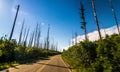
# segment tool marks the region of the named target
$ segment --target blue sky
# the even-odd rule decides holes
[[[40,25],[42,22],[42,35],[41,37],[43,41],[46,36],[48,24],[50,24],[50,39],[53,40],[54,38],[55,42],[58,42],[59,48],[61,50],[65,47],[69,45],[69,41],[71,40],[72,36],[72,32],[77,32],[79,36],[80,35],[84,35],[82,34],[84,33],[82,29],[80,29],[80,23],[81,21],[80,16],[79,12],[80,13],[79,9],[80,7],[80,1],[85,5],[85,13],[87,25],[87,31],[88,33],[92,32],[96,30],[96,25],[94,20],[92,7],[91,4],[91,0],[4,0],[0,0],[0,37],[5,35],[5,33],[9,37],[15,14],[17,5],[20,4],[20,10],[16,24],[15,29],[13,36],[13,38],[14,38],[18,39],[22,21],[25,19],[25,23],[26,27],[29,27],[30,25],[30,31],[34,31],[33,30],[38,22]],[[102,27],[102,23],[104,24],[105,28],[108,28],[115,25],[115,24],[111,10],[110,6],[109,5],[109,0],[95,0],[96,8],[101,29]],[[117,15],[118,21],[120,24],[120,0],[113,0],[113,4]]]

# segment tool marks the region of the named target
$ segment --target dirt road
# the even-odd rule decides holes
[[[62,59],[60,55],[57,55],[55,56],[50,57],[48,60],[41,60],[35,63],[29,64],[25,64],[21,65],[11,68],[8,69],[8,72],[71,72],[69,68],[69,66],[68,68]]]

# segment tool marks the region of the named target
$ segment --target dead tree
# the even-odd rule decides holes
[[[100,24],[102,25],[104,32],[106,38],[107,34],[103,23]]]
[[[112,4],[112,0],[108,0],[110,1],[110,5],[112,10],[112,13],[114,17],[116,24],[117,30],[118,28],[118,34],[120,34],[119,26],[118,23],[116,15],[114,8]]]
[[[77,32],[75,32],[75,45],[77,45]]]
[[[47,44],[47,50],[49,50],[49,37],[50,25],[48,23],[48,27],[47,38],[47,42],[46,40]]]
[[[38,32],[38,23],[37,23],[35,31],[34,42],[34,46],[36,47],[37,38]]]
[[[27,40],[29,33],[30,28],[28,28],[25,38],[24,45],[25,47],[27,44]]]
[[[86,23],[85,21],[84,10],[85,10],[83,4],[81,2],[81,8],[80,9],[81,13],[81,17],[82,21],[81,24],[82,24],[81,29],[85,30],[84,31],[85,36],[85,40],[89,39],[87,37]]]
[[[31,47],[31,42],[33,33],[31,33],[30,36],[29,40],[28,47]]]
[[[54,51],[58,51],[58,43],[57,41],[55,48],[56,50]]]
[[[47,49],[47,44],[46,39],[45,37],[44,44],[44,49]]]
[[[25,27],[23,35],[23,40],[22,38],[23,45],[24,43],[27,31],[27,27]]]
[[[17,11],[15,17],[13,24],[13,26],[11,32],[9,39],[10,41],[11,39],[12,38],[15,26],[18,14],[20,5],[17,6]]]
[[[102,39],[100,29],[98,19],[96,12],[95,3],[94,5],[94,0],[92,0],[92,4],[94,16],[96,23],[97,28],[100,40]]]
[[[27,46],[32,47],[34,38],[34,33],[35,35],[34,30],[31,34],[29,42],[29,45]]]
[[[22,43],[21,42],[23,32],[24,24],[25,21],[23,20],[22,26],[19,38],[18,44]]]
[[[36,45],[38,48],[40,46],[40,42],[41,32],[41,26],[39,24],[38,28],[38,32]]]
[[[72,30],[72,47],[74,44],[74,40],[73,42],[74,36],[74,32]]]

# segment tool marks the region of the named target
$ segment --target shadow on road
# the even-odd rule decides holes
[[[19,69],[19,68],[15,66],[15,67],[12,68],[18,69]]]
[[[37,60],[31,60],[26,63],[23,63],[23,64],[32,65],[35,63],[39,62],[40,60],[50,60],[50,58],[49,57],[41,57],[40,59]],[[22,63],[21,63],[22,64]]]
[[[10,72],[8,71],[10,70],[6,69],[2,71],[0,71],[1,72]]]
[[[67,68],[72,69],[74,68],[62,66],[50,64],[42,63],[37,63],[40,64],[45,65],[58,67],[63,68]]]
[[[0,71],[1,72],[11,72],[7,69]],[[14,67],[12,68],[19,69],[18,67]]]

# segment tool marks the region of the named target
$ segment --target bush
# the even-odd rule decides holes
[[[120,36],[116,34],[109,36],[102,40],[94,41],[96,42],[84,41],[79,43],[71,47],[67,50],[62,53],[62,55],[63,59],[67,62],[72,66],[74,67],[77,72],[119,72],[120,70]]]
[[[41,48],[35,47],[28,47],[24,45],[20,44],[17,44],[16,40],[12,39],[14,40],[9,40],[3,37],[0,39],[0,70],[7,68],[11,66],[13,66],[17,64],[18,62],[18,64],[21,63],[26,63],[36,61],[36,60],[44,58],[50,56],[54,55],[59,54],[59,52],[50,50],[46,50]],[[12,63],[15,62],[17,63]]]

